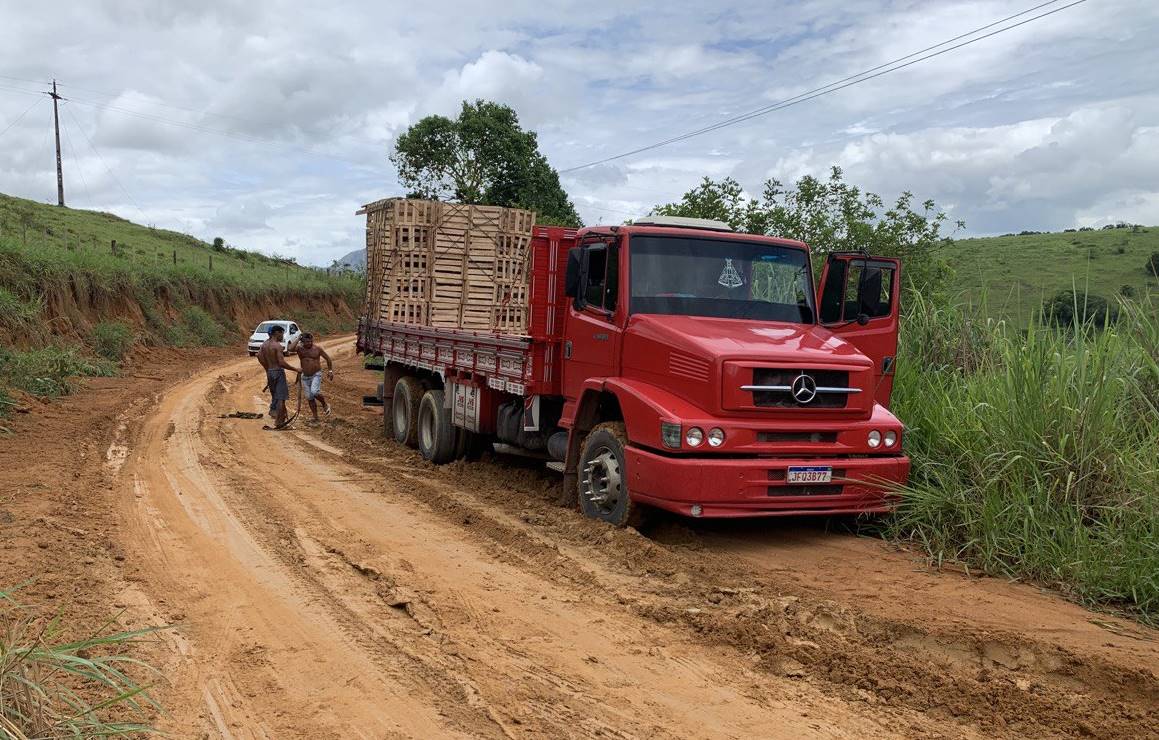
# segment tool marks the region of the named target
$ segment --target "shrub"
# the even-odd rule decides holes
[[[76,640],[66,639],[61,620],[44,618],[16,603],[9,592],[0,591],[0,737],[21,740],[25,738],[86,738],[151,733],[153,729],[143,722],[125,722],[123,716],[156,711],[160,708],[129,673],[154,670],[142,662],[123,654],[123,650],[154,630],[127,631],[95,635]]]
[[[1159,277],[1159,252],[1153,252],[1150,256],[1144,266],[1144,270],[1152,276]]]
[[[1065,290],[1044,301],[1041,313],[1044,322],[1058,326],[1069,326],[1082,325],[1096,327],[1101,327],[1116,320],[1118,312],[1116,307],[1102,297],[1092,293],[1080,294],[1072,290]]]
[[[67,395],[73,391],[72,377],[104,377],[116,375],[116,365],[103,360],[92,360],[82,357],[75,348],[49,346],[33,350],[21,351],[0,347],[0,378],[10,385],[37,396],[52,397]]]
[[[1136,296],[1137,292],[1135,287],[1129,284],[1125,284],[1120,286],[1118,293],[1121,296],[1125,298],[1132,298]]]
[[[219,346],[224,344],[224,329],[209,313],[199,306],[188,306],[181,311],[182,323],[186,331],[187,341],[184,346]]]
[[[132,329],[122,322],[116,321],[100,322],[93,328],[93,346],[96,353],[105,359],[116,362],[122,361],[134,342],[134,335]]]
[[[0,325],[15,334],[32,335],[40,323],[41,303],[25,300],[18,295],[0,286]]]

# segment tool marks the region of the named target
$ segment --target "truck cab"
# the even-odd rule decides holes
[[[889,485],[906,481],[910,462],[902,452],[903,424],[889,411],[898,329],[900,263],[895,259],[856,254],[830,254],[816,283],[809,248],[799,241],[732,232],[725,223],[704,220],[651,217],[631,225],[581,229],[568,256],[565,284],[568,300],[561,341],[563,405],[558,425],[569,433],[564,463],[565,487],[575,490],[583,513],[621,526],[632,521],[646,505],[697,518],[880,512],[890,509]]]

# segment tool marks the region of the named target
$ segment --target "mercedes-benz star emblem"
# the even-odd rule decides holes
[[[802,373],[792,382],[791,391],[793,396],[796,401],[801,404],[808,404],[815,398],[817,391],[816,381],[809,375]]]

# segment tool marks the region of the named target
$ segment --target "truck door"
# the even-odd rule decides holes
[[[856,253],[835,253],[828,256],[821,277],[819,322],[833,333],[850,342],[875,363],[875,401],[888,408],[892,391],[897,345],[900,284],[900,261],[893,258],[867,256]]]
[[[579,246],[579,280],[574,298],[568,308],[563,350],[564,361],[563,376],[564,395],[568,398],[578,398],[583,385],[589,378],[617,375],[619,351],[622,332],[617,323],[620,265],[620,250],[616,242],[598,241]]]

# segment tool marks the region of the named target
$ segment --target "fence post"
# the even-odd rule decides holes
[[[110,243],[111,251],[111,252],[115,257],[116,253],[117,243],[115,239],[112,239]]]
[[[173,250],[172,258],[173,260],[173,264],[177,266],[177,255],[176,250]]]
[[[211,253],[209,256],[209,271],[213,271],[213,257]]]

